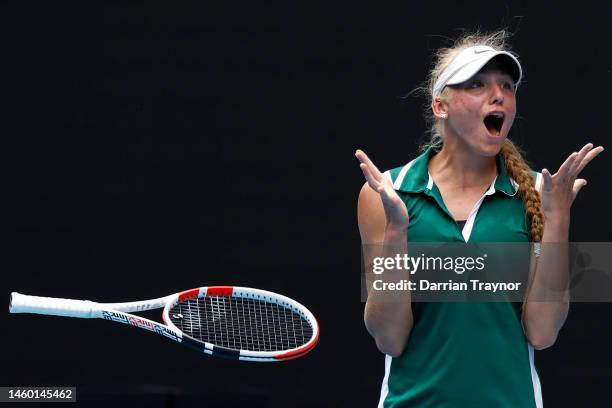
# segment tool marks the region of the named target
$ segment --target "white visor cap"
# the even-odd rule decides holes
[[[432,95],[434,100],[440,95],[445,86],[459,84],[468,80],[476,74],[492,59],[499,56],[503,56],[509,63],[510,73],[517,88],[522,78],[522,68],[517,58],[509,52],[503,51],[498,51],[488,46],[473,46],[461,51],[442,72],[434,84]]]

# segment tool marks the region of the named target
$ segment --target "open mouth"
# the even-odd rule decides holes
[[[493,112],[485,117],[484,124],[489,132],[490,133],[495,136],[497,136],[500,134],[504,121],[505,116],[503,112]]]

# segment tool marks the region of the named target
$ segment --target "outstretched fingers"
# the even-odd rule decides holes
[[[376,178],[372,173],[370,169],[366,164],[362,163],[360,165],[360,169],[361,169],[368,184],[373,190],[378,192],[380,193],[383,188],[382,183],[378,180]]]
[[[589,150],[577,165],[576,172],[576,176],[580,173],[589,162],[603,151],[605,149],[601,146],[597,147]]]
[[[591,143],[587,143],[577,152],[572,153],[564,162],[560,167],[558,171],[553,175],[546,169],[542,170],[543,183],[542,184],[542,191],[551,191],[555,185],[565,185],[571,188],[574,196],[588,183],[585,179],[577,179],[578,175],[591,160],[601,153],[605,149],[601,146],[596,147]]]
[[[365,153],[362,150],[358,149],[355,154],[358,160],[368,168],[369,172],[376,180],[376,181],[381,182],[383,177],[382,173],[378,169]]]
[[[573,197],[575,198],[578,193],[583,187],[587,185],[587,181],[584,179],[576,179],[573,186]]]
[[[381,195],[382,202],[393,201],[395,193],[389,179],[378,170],[378,169],[364,152],[358,149],[354,155],[360,160],[360,167],[369,186],[375,191]]]
[[[543,181],[542,186],[543,191],[548,191],[552,190],[553,184],[553,179],[551,174],[547,169],[543,169],[541,173]]]
[[[580,149],[576,154],[576,156],[569,171],[569,176],[574,178],[576,177],[578,173],[578,169],[583,160],[589,151],[593,148],[593,144],[592,143],[588,143]]]
[[[556,179],[558,178],[562,180],[566,179],[570,174],[574,163],[579,154],[580,153],[574,152],[563,162],[563,163],[559,168],[557,172],[552,176]]]

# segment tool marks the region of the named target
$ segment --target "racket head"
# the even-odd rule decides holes
[[[315,317],[306,307],[291,298],[272,292],[253,288],[230,286],[212,286],[195,288],[178,293],[169,299],[162,313],[162,319],[168,327],[182,334],[182,343],[212,356],[233,359],[260,362],[277,362],[300,357],[312,350],[318,341],[319,327]]]

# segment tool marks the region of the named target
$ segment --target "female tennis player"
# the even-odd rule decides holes
[[[532,242],[542,246],[532,256],[531,279],[563,284],[568,278],[568,263],[545,248],[544,243],[567,243],[572,201],[588,181],[577,177],[587,164],[604,150],[589,143],[569,156],[554,174],[545,169],[538,173],[531,171],[517,148],[507,137],[516,115],[516,91],[522,77],[522,69],[517,57],[506,49],[507,32],[500,31],[489,35],[473,34],[464,36],[451,47],[439,50],[429,81],[428,94],[431,101],[432,137],[422,154],[405,166],[382,173],[362,150],[355,152],[366,181],[360,193],[358,204],[358,223],[363,244],[384,243],[385,248],[410,250],[410,242]],[[370,291],[365,308],[365,324],[380,351],[387,355],[379,407],[522,407],[542,407],[540,384],[533,360],[533,349],[543,349],[553,345],[568,313],[568,298],[544,302],[536,300],[531,284],[522,304],[506,302],[475,303],[411,302],[410,291],[403,292],[400,300],[385,301],[383,292]]]

